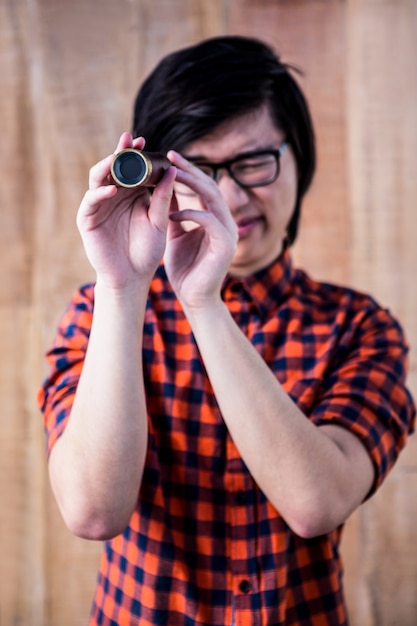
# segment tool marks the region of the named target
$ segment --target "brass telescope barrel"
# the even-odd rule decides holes
[[[111,165],[111,173],[115,183],[123,187],[130,188],[140,186],[153,187],[159,182],[165,172],[171,164],[167,157],[161,153],[141,151],[132,148],[128,148],[115,155]]]

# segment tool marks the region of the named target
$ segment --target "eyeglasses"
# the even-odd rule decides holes
[[[229,176],[240,186],[244,188],[259,187],[266,186],[277,180],[280,172],[280,158],[284,153],[288,147],[288,143],[283,143],[279,149],[273,149],[254,151],[241,154],[231,159],[221,162],[214,163],[191,158],[187,159],[195,165],[216,182],[219,181],[221,170],[226,170]],[[177,183],[174,191],[180,195],[189,196],[197,195],[188,187],[182,184]]]

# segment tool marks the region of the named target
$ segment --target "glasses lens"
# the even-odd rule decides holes
[[[245,158],[234,162],[231,167],[231,171],[236,181],[246,186],[253,186],[266,184],[275,180],[278,175],[278,162],[275,156],[267,153],[255,155],[249,158]]]
[[[272,150],[272,152],[262,152],[236,159],[229,165],[219,163],[216,167],[210,164],[195,162],[195,165],[208,176],[217,181],[219,171],[224,167],[238,184],[244,187],[253,187],[267,185],[273,182],[278,178],[279,172],[279,153]],[[192,197],[196,195],[190,188],[180,183],[175,183],[174,190],[179,195]]]

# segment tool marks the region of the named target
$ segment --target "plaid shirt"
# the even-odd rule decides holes
[[[347,625],[342,586],[342,570],[338,551],[341,529],[306,541],[294,534],[255,483],[227,431],[187,321],[161,267],[153,280],[147,305],[143,353],[149,416],[149,442],[144,477],[136,508],[124,533],[105,543],[90,625],[187,625],[226,626],[233,618],[238,626],[273,625]],[[374,492],[392,466],[414,425],[415,407],[404,385],[407,348],[399,324],[369,297],[355,291],[311,280],[306,274],[293,268],[288,252],[269,267],[246,279],[226,278],[222,295],[237,324],[252,342],[298,407],[315,424],[335,423],[355,433],[369,452],[375,467]],[[94,286],[86,285],[77,292],[61,322],[54,345],[47,355],[52,370],[39,393],[50,450],[67,423],[83,362],[92,320]]]

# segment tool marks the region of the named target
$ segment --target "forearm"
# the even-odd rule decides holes
[[[306,418],[284,390],[266,364],[237,326],[223,303],[187,312],[201,354],[223,416],[231,435],[254,479],[272,503],[296,532],[308,536],[327,532],[342,522],[358,506],[372,483],[372,464],[361,444],[352,434],[332,426],[318,428]]]
[[[49,464],[52,487],[66,523],[75,534],[86,537],[100,539],[117,534],[126,526],[137,500],[146,452],[147,440],[147,426],[141,355],[143,320],[147,288],[122,295],[97,285],[95,291],[94,316],[85,361],[67,427],[52,451]]]

